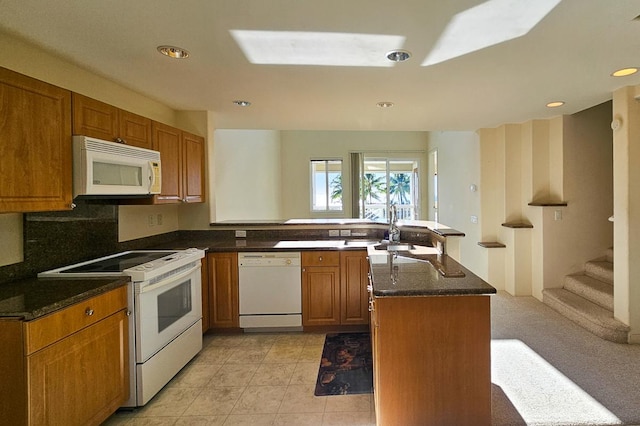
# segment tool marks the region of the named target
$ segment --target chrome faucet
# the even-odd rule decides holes
[[[397,205],[391,205],[389,209],[389,242],[400,242],[400,231],[397,225]]]

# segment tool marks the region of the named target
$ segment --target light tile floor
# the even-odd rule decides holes
[[[106,421],[103,426],[124,425],[174,426],[194,425],[279,425],[312,426],[331,425],[370,426],[376,425],[372,394],[322,397],[313,396],[325,335],[304,333],[281,333],[275,334],[253,333],[233,335],[205,335],[202,351],[163,389],[144,407],[131,411],[117,412]]]

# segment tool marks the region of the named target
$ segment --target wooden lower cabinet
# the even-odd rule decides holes
[[[125,286],[114,290],[33,321],[24,322],[19,319],[0,319],[0,332],[4,345],[13,349],[0,354],[0,366],[4,382],[0,387],[0,419],[11,419],[11,425],[100,425],[128,399],[129,385],[127,292]],[[60,324],[70,330],[67,334],[59,332]],[[49,342],[49,336],[58,336],[66,334]]]
[[[367,301],[368,264],[366,251],[357,251],[316,251],[302,252],[302,270],[303,326],[366,325],[369,321]]]
[[[211,326],[210,323],[210,298],[208,263],[206,255],[201,261],[201,283],[202,305],[202,330],[203,334],[207,332]]]
[[[374,368],[374,395],[377,425],[387,425],[419,426],[426,425],[489,426],[491,422],[490,325],[490,296],[436,296],[430,297],[386,297],[374,298],[374,308],[371,314],[371,322]]]
[[[367,251],[345,251],[340,253],[341,288],[340,299],[341,325],[360,325],[369,323],[368,298],[367,288],[369,271],[367,255]]]
[[[207,254],[209,278],[209,322],[210,328],[239,328],[239,299],[238,276],[238,256],[236,252],[220,252]]]

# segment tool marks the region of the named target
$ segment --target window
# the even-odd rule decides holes
[[[311,176],[312,212],[343,212],[342,193],[342,160],[311,160]]]
[[[413,220],[419,218],[419,206],[418,169],[419,159],[413,159],[364,158],[362,165],[362,173],[360,177],[360,191],[363,210],[361,217],[374,220],[386,220],[390,205],[397,205],[398,219]]]

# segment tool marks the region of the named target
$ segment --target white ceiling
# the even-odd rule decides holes
[[[69,0],[0,0],[0,30],[22,37],[70,61],[179,110],[208,110],[214,113],[216,128],[246,129],[363,130],[470,130],[577,112],[610,99],[613,91],[619,87],[640,84],[640,75],[614,79],[609,73],[621,67],[640,66],[640,22],[633,19],[640,14],[640,0],[562,0],[526,34],[432,65],[422,66],[454,17],[488,1],[484,0]],[[410,61],[384,66],[337,66],[261,64],[250,63],[230,31],[266,31],[270,33],[295,32],[307,36],[316,33],[383,35],[412,53]],[[491,0],[502,13],[502,25],[463,21],[463,28],[476,29],[476,35],[452,37],[457,43],[476,42],[485,34],[499,39],[492,29],[511,28],[515,17],[532,16],[530,11],[508,16],[513,0]],[[186,48],[192,55],[186,60],[171,60],[155,51],[160,44]],[[388,48],[383,42],[369,49],[370,56],[384,58]],[[544,104],[557,99],[567,102],[564,106],[550,111]],[[242,109],[231,102],[236,99],[251,100],[252,106]],[[396,106],[384,109],[375,106],[380,101],[392,101]],[[331,45],[327,42],[310,42],[311,49]],[[535,0],[514,0],[529,4]]]

